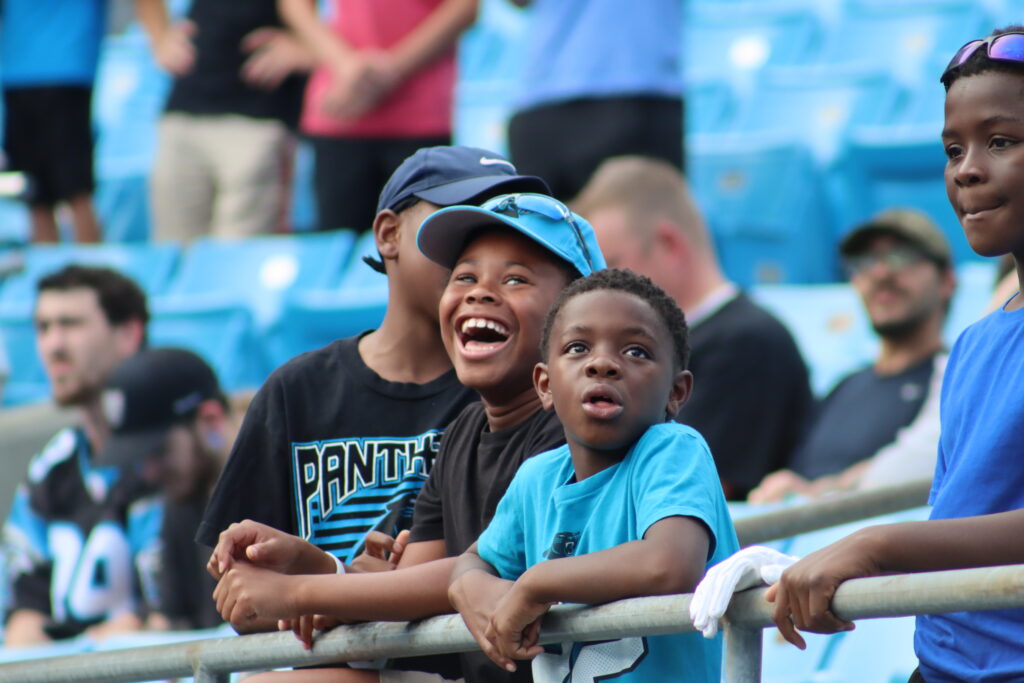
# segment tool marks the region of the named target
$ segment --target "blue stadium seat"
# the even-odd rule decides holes
[[[685,18],[683,30],[684,68],[688,80],[723,79],[733,78],[746,71],[755,71],[764,65],[788,65],[806,63],[819,48],[821,28],[817,14],[811,8],[776,2],[732,2],[728,3],[700,3],[690,6]]]
[[[15,244],[26,244],[30,239],[30,224],[28,210],[25,204],[17,201],[6,199],[0,199],[0,245]]]
[[[24,248],[24,267],[22,271],[10,276],[0,284],[0,310],[28,318],[36,296],[36,284],[40,278],[70,263],[111,267],[134,279],[149,296],[161,294],[168,284],[179,260],[180,248],[173,244],[141,244],[110,244],[88,245],[63,244],[57,245],[32,245]]]
[[[857,72],[843,72],[801,67],[778,67],[764,70],[756,90],[742,95],[732,127],[733,136],[744,141],[802,144],[812,150],[816,159],[827,166],[841,150],[841,144],[851,127],[876,124],[890,120],[898,111],[903,98],[903,90],[895,83],[883,75]]]
[[[36,350],[34,328],[30,315],[0,311],[0,343],[3,343],[10,367],[10,374],[2,392],[2,406],[15,406],[47,400],[50,394],[48,382]]]
[[[278,314],[282,296],[292,289],[319,289],[335,287],[339,281],[354,241],[354,234],[347,230],[317,233],[255,237],[242,240],[227,240],[208,237],[197,240],[184,254],[178,273],[166,291],[170,299],[207,305],[244,305],[251,309],[258,329],[263,330]]]
[[[736,110],[735,96],[732,88],[720,79],[713,78],[697,81],[688,79],[685,94],[685,123],[687,136],[729,132],[732,128],[732,119]]]
[[[276,367],[300,353],[321,347],[337,339],[354,335],[379,325],[386,309],[388,290],[386,276],[375,272],[362,262],[362,256],[376,256],[376,248],[372,233],[365,233],[357,243],[340,285],[336,289],[297,291],[285,298],[279,318],[266,333],[267,354],[272,367]]]
[[[972,0],[906,0],[899,2],[888,0],[851,0],[845,14],[833,26],[825,41],[820,62],[827,65],[887,72],[904,83],[916,82],[925,75],[925,69],[936,55],[945,55],[947,60],[961,44],[990,31],[988,15]]]
[[[819,282],[835,280],[839,273],[834,251],[834,229],[831,215],[811,152],[799,144],[780,145],[737,142],[733,146],[695,143],[691,145],[688,161],[689,173],[695,196],[709,222],[724,267],[729,277],[746,287],[758,282]]]
[[[859,297],[848,284],[826,284],[822,285],[767,285],[755,287],[751,292],[756,301],[776,315],[788,328],[795,338],[810,372],[812,388],[816,395],[821,396],[828,392],[836,382],[847,374],[871,362],[877,351],[878,342],[871,329]]]
[[[153,314],[149,329],[150,344],[154,347],[171,346],[189,349],[203,357],[216,371],[222,386],[229,391],[258,388],[270,370],[268,365],[249,309],[242,305],[211,303],[184,302],[161,298],[153,302],[152,309]]]

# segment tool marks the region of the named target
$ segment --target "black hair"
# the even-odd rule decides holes
[[[1024,76],[1024,63],[990,59],[987,55],[987,51],[983,49],[976,49],[972,54],[962,65],[953,68],[943,74],[941,81],[947,92],[956,80],[961,77],[972,76],[991,71],[1007,73]],[[1024,33],[1024,25],[1010,25],[993,31],[990,37],[1011,33]]]
[[[95,291],[100,306],[109,324],[120,325],[133,320],[139,320],[143,327],[143,346],[146,341],[146,327],[150,318],[145,294],[136,282],[121,273],[110,268],[70,264],[55,272],[49,274],[40,279],[37,285],[37,293],[85,288]]]
[[[550,334],[555,321],[567,302],[576,296],[589,292],[605,290],[619,291],[636,296],[649,304],[654,310],[662,321],[673,342],[676,370],[687,369],[689,357],[688,329],[684,314],[674,299],[667,294],[647,277],[625,269],[604,269],[595,272],[589,276],[577,279],[564,289],[548,311],[542,333],[541,346],[542,358],[546,360],[548,356]]]

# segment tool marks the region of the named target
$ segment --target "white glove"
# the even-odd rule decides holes
[[[799,558],[781,553],[768,547],[755,545],[743,549],[708,570],[704,578],[697,587],[689,607],[690,616],[696,629],[702,632],[705,638],[714,638],[718,631],[718,621],[724,614],[734,593],[763,584],[768,585],[776,583],[785,569],[796,562]]]

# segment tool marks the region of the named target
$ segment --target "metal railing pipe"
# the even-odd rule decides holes
[[[927,504],[932,479],[922,479],[898,485],[865,491],[841,494],[799,505],[739,519],[735,521],[737,536],[742,547],[827,528],[851,522],[919,507]]]

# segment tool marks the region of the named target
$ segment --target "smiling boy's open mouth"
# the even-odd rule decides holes
[[[496,349],[506,342],[510,336],[510,330],[501,323],[490,319],[472,317],[463,321],[456,332],[460,345],[468,351],[486,351]]]

